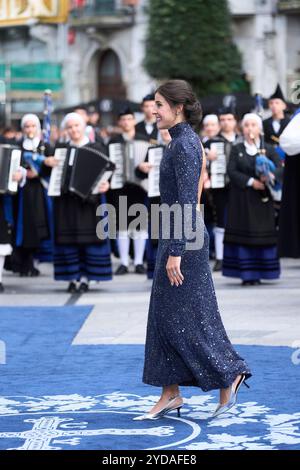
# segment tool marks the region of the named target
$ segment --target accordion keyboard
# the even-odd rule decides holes
[[[52,169],[49,183],[48,194],[50,196],[60,196],[61,194],[61,184],[64,166],[64,164],[66,157],[68,149],[66,148],[56,148],[54,156],[58,161],[58,165]]]

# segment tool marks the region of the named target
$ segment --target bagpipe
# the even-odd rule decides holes
[[[45,156],[34,151],[23,151],[22,157],[25,163],[34,173],[39,174],[43,163],[45,159]]]
[[[257,153],[255,163],[255,172],[258,177],[263,179],[265,186],[266,184],[267,189],[262,191],[262,196],[261,198],[262,202],[269,202],[269,194],[271,195],[274,201],[280,201],[282,194],[282,188],[281,184],[277,181],[274,173],[276,169],[276,166],[273,161],[269,159],[266,155],[265,143],[263,127],[262,128],[260,142],[260,148],[257,148]],[[263,102],[262,95],[256,93],[256,106],[255,111],[262,120],[263,114]],[[252,142],[256,145],[254,138]]]
[[[274,172],[276,169],[276,167],[272,160],[262,154],[256,155],[255,169],[258,177],[263,177],[266,185],[271,194],[274,201],[280,201],[282,194],[282,188],[280,183],[276,179]],[[267,202],[267,200],[265,201],[262,202]]]

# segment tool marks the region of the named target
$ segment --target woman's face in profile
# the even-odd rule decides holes
[[[172,127],[176,124],[176,110],[170,106],[164,97],[161,94],[157,93],[155,95],[155,104],[153,114],[155,115],[158,129],[168,129]]]

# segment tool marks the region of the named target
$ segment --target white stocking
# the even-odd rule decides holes
[[[148,233],[145,231],[138,231],[140,232],[135,231],[133,235],[134,241],[133,240],[134,246],[134,264],[135,266],[143,264],[143,261],[146,244],[146,241],[148,237]]]
[[[118,246],[121,263],[123,265],[127,267],[128,267],[129,261],[129,255],[130,239],[128,233],[129,232],[123,231],[118,233]]]
[[[225,230],[224,228],[216,227],[215,227],[214,231],[215,245],[216,259],[219,260],[223,260],[223,251],[224,247],[223,243],[224,239],[224,234]]]

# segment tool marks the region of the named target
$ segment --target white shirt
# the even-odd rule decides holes
[[[71,139],[69,142],[70,145],[76,147],[81,147],[88,144],[90,141],[88,137],[86,136],[84,136],[82,140],[81,140],[79,144],[75,144]]]
[[[31,138],[25,137],[23,141],[23,148],[26,150],[36,152],[38,146],[40,142],[40,136],[35,136],[37,137]]]
[[[150,122],[145,121],[145,128],[148,135],[150,135],[152,132],[154,128],[154,124]]]
[[[280,125],[281,125],[279,120],[273,120],[272,124],[274,132],[277,133],[278,133],[280,129]]]
[[[258,152],[259,147],[260,143],[259,139],[254,142],[256,143],[250,144],[245,140],[244,143],[246,150],[247,153],[252,156],[256,155]]]

